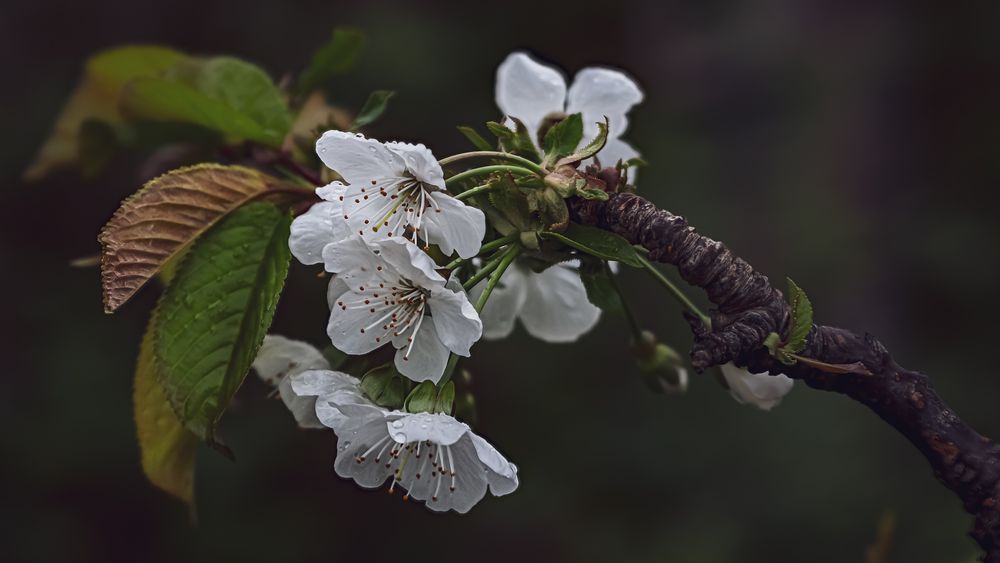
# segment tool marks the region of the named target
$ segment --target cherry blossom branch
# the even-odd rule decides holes
[[[705,290],[717,310],[712,312],[709,327],[689,311],[685,313],[695,337],[691,353],[691,362],[697,370],[732,361],[755,372],[783,373],[817,389],[841,393],[867,406],[917,447],[929,462],[938,480],[962,499],[965,510],[976,518],[971,535],[986,553],[984,562],[1000,563],[1000,444],[976,432],[942,401],[925,375],[900,367],[881,343],[869,334],[861,335],[841,328],[813,325],[799,362],[790,366],[777,362],[762,345],[771,331],[786,336],[789,326],[789,307],[780,291],[770,285],[769,280],[719,242],[700,235],[683,219],[631,193],[612,193],[607,201],[574,199],[570,202],[574,220],[609,230],[648,250],[650,260],[675,265],[684,281]]]

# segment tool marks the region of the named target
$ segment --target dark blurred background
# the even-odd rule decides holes
[[[357,70],[332,85],[336,103],[357,108],[373,88],[399,90],[386,116],[371,130],[376,137],[425,141],[440,156],[467,148],[454,126],[493,120],[493,69],[512,49],[527,48],[572,73],[593,62],[626,68],[643,85],[647,100],[634,111],[629,138],[651,164],[640,176],[640,192],[728,244],[775,280],[790,275],[810,293],[820,321],[876,333],[903,364],[931,374],[943,396],[981,432],[1000,437],[1000,381],[995,375],[998,298],[1000,94],[1000,2],[699,1],[695,2],[192,2],[57,2],[11,0],[0,19],[0,60],[3,64],[0,255],[5,312],[0,390],[1,559],[5,561],[506,561],[512,558],[552,561],[861,562],[884,513],[895,515],[890,561],[967,562],[974,557],[968,518],[913,448],[866,409],[842,397],[799,387],[771,414],[739,406],[708,376],[696,377],[686,397],[649,394],[630,365],[623,320],[609,317],[577,346],[548,346],[523,336],[478,346],[471,363],[479,408],[478,429],[521,467],[522,486],[512,497],[485,500],[465,517],[436,515],[383,492],[365,492],[332,473],[335,440],[330,433],[302,432],[259,382],[248,380],[222,429],[238,460],[234,465],[206,448],[197,468],[198,525],[192,527],[182,506],[147,484],[140,470],[131,412],[131,381],[138,340],[158,290],[149,288],[113,318],[102,313],[97,271],[68,268],[70,259],[97,253],[96,232],[124,197],[141,185],[136,156],[119,159],[103,178],[85,183],[70,171],[29,186],[17,179],[45,137],[91,52],[124,43],[162,43],[200,54],[234,54],[260,64],[276,75],[300,69],[337,24],[361,27],[370,38]],[[326,312],[322,284],[310,269],[295,266],[273,331],[322,344]],[[627,271],[622,277],[646,324],[681,350],[691,341],[674,303],[642,274]]]

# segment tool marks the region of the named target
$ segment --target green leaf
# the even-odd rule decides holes
[[[217,57],[209,59],[181,62],[159,78],[139,78],[129,83],[122,92],[121,108],[132,118],[158,121],[175,121],[195,124],[232,137],[249,139],[273,146],[280,146],[292,123],[285,100],[268,75],[255,65],[230,57]]]
[[[589,258],[582,260],[579,273],[587,294],[588,299],[592,304],[609,313],[623,313],[623,308],[621,298],[613,281],[610,276],[612,275],[604,265],[603,261]]]
[[[172,282],[161,297],[154,322],[156,359],[159,379],[174,410],[187,429],[216,445],[216,426],[229,402],[242,383],[269,327],[287,274],[290,256],[287,244],[291,215],[268,203],[260,202],[246,205],[231,214],[205,234],[193,245]]]
[[[469,126],[460,126],[456,128],[479,150],[486,151],[491,151],[495,148],[473,128]]]
[[[563,233],[549,232],[542,233],[543,238],[555,239],[582,252],[607,260],[615,260],[634,267],[642,267],[642,263],[637,255],[635,248],[619,235],[594,227],[571,222],[569,226]]]
[[[123,86],[132,79],[145,76],[153,77],[188,57],[184,53],[168,48],[148,45],[115,48],[96,54],[87,61],[83,77],[56,119],[52,133],[42,146],[34,160],[24,173],[25,180],[32,181],[40,179],[56,168],[79,163],[83,152],[90,150],[79,146],[82,125],[89,120],[97,120],[108,125],[120,139],[127,124],[118,107],[119,93]]]
[[[376,90],[371,93],[362,107],[350,128],[353,131],[368,125],[376,120],[383,114],[387,107],[390,99],[395,95],[395,91],[385,90]]]
[[[438,391],[434,383],[430,381],[423,381],[414,388],[406,398],[404,405],[404,410],[411,413],[428,412],[434,412]]]
[[[134,378],[133,401],[134,415],[143,471],[152,484],[190,505],[193,503],[193,490],[194,468],[198,440],[196,436],[185,429],[174,413],[158,380],[154,358],[154,332],[151,322],[142,340]]]
[[[447,414],[451,414],[454,405],[455,395],[455,386],[454,381],[448,381],[440,390],[438,393],[435,408],[436,412]]]
[[[500,122],[487,122],[487,127],[497,138],[502,150],[511,153],[528,158],[534,161],[539,161],[539,157],[537,149],[532,139],[531,134],[521,120],[511,117],[511,120],[516,128],[512,130]]]
[[[249,168],[216,164],[200,164],[171,171],[150,181],[137,192],[125,200],[97,237],[102,246],[101,269],[105,311],[113,312],[126,302],[146,283],[172,261],[176,267],[178,258],[192,241],[230,212],[274,187],[283,186],[280,180]],[[284,198],[288,193],[276,192]]]
[[[301,75],[296,89],[299,94],[304,94],[316,88],[321,87],[335,76],[346,73],[354,66],[365,45],[365,36],[360,30],[349,28],[336,28],[333,32],[331,39],[314,54],[312,60]]]
[[[604,123],[598,122],[599,134],[586,145],[575,152],[555,162],[557,166],[575,164],[585,159],[592,157],[603,148],[606,143],[608,134],[608,123],[606,118]]]
[[[554,124],[546,133],[543,140],[542,147],[545,154],[544,162],[547,167],[561,158],[573,153],[583,138],[583,122],[581,113],[575,113]]]
[[[502,174],[491,182],[499,182],[500,186],[488,192],[487,198],[490,205],[483,210],[491,217],[491,224],[501,230],[501,234],[508,235],[515,231],[526,231],[533,230],[532,218],[528,198],[516,185],[510,174]],[[496,221],[496,214],[503,222]],[[504,232],[509,225],[511,232]]]
[[[403,407],[406,394],[409,388],[409,383],[398,372],[391,362],[368,371],[361,379],[360,387],[363,393],[376,404],[385,408],[396,409]]]
[[[806,344],[806,339],[813,325],[813,308],[810,301],[805,293],[792,279],[788,278],[789,301],[791,306],[791,326],[787,340],[782,348],[785,352],[796,354],[804,349]]]

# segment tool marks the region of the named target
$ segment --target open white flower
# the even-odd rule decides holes
[[[331,366],[319,350],[305,342],[290,339],[277,335],[266,335],[253,363],[252,367],[263,381],[277,388],[282,401],[292,413],[301,428],[322,428],[323,426],[316,417],[314,400],[300,397],[292,389],[291,381],[293,377],[308,370],[323,369],[328,370]]]
[[[436,382],[443,374],[450,351],[461,356],[469,356],[471,346],[482,336],[482,321],[464,292],[457,290],[435,271],[436,265],[430,257],[410,242],[397,238],[366,242],[355,234],[347,239],[326,246],[323,252],[326,270],[337,274],[337,283],[331,282],[332,309],[327,331],[335,347],[348,354],[365,354],[390,342],[396,349],[395,364],[400,373],[415,381],[431,380]],[[344,290],[339,296],[333,296],[340,288]]]
[[[794,383],[792,379],[782,374],[772,376],[766,373],[754,374],[743,368],[738,367],[731,363],[727,363],[720,366],[723,375],[734,399],[739,403],[752,405],[764,411],[769,411],[780,403],[784,396],[792,390]]]
[[[578,271],[579,262],[575,260],[551,266],[539,274],[516,262],[504,272],[481,313],[484,337],[490,340],[504,338],[513,331],[516,319],[520,320],[529,334],[543,341],[553,343],[565,343],[575,341],[595,326],[600,318],[601,310],[590,302]],[[469,294],[476,300],[486,286],[485,280],[476,285]]]
[[[556,69],[539,63],[525,53],[518,52],[510,54],[497,69],[495,92],[497,106],[507,115],[520,119],[534,136],[547,115],[563,113],[581,113],[584,125],[584,140],[596,137],[599,131],[597,123],[609,119],[609,132],[607,143],[597,155],[604,166],[613,166],[618,160],[627,161],[638,156],[638,152],[621,138],[628,126],[627,114],[632,107],[642,101],[643,93],[634,80],[620,71],[595,67],[585,68],[577,73],[568,92],[562,73]]]
[[[415,242],[419,239],[438,245],[447,256],[456,252],[460,257],[467,258],[475,255],[485,234],[485,217],[483,212],[454,198],[447,193],[442,170],[431,151],[423,145],[392,142],[384,143],[356,134],[339,131],[327,131],[317,142],[317,152],[324,164],[338,173],[348,185],[336,182],[316,191],[329,205],[319,204],[297,220],[292,229],[293,254],[305,263],[318,263],[317,252],[322,253],[322,246],[343,238],[346,233],[357,234],[369,241],[393,237],[406,237]],[[343,234],[336,221],[347,225]]]

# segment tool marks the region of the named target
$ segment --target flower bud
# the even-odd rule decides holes
[[[682,393],[686,391],[688,384],[688,374],[681,356],[672,348],[662,343],[658,343],[652,333],[644,331],[639,342],[633,345],[633,351],[637,361],[637,365],[645,383],[653,391],[659,393]]]

